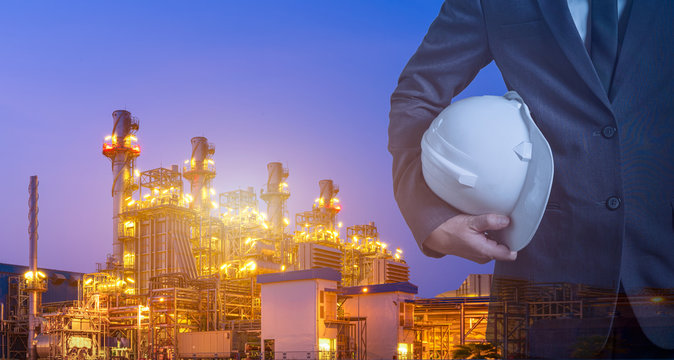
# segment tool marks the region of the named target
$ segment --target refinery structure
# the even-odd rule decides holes
[[[336,218],[341,209],[338,186],[331,180],[319,180],[316,199],[307,211],[294,214],[294,229],[289,229],[291,220],[286,204],[291,192],[286,181],[290,171],[277,161],[267,164],[268,176],[265,188],[258,193],[252,187],[217,194],[211,185],[216,175],[215,146],[204,137],[191,138],[191,153],[185,163],[140,172],[135,164],[141,152],[136,135],[140,122],[126,110],[114,110],[112,131],[103,144],[102,153],[112,164],[112,252],[94,273],[76,274],[37,268],[37,225],[31,228],[31,266],[18,275],[6,270],[6,299],[0,299],[0,359],[165,359],[194,358],[340,359],[448,357],[453,344],[485,340],[487,296],[437,303],[427,298],[415,319],[417,287],[409,282],[409,270],[400,249],[390,249],[379,237],[374,222],[345,226]],[[31,183],[31,219],[37,219],[37,177]],[[56,291],[72,294],[54,301],[42,301],[42,294]]]
[[[211,184],[216,175],[215,146],[204,137],[191,138],[191,150],[185,163],[140,172],[135,164],[141,152],[136,135],[140,124],[127,110],[114,111],[112,133],[103,142],[102,153],[112,164],[112,253],[89,274],[39,268],[37,253],[38,180],[31,176],[29,188],[29,266],[0,264],[0,360],[75,359],[82,360],[258,359],[301,360],[449,359],[454,350],[491,339],[501,357],[524,357],[561,351],[556,336],[565,328],[573,328],[588,319],[599,324],[611,318],[615,300],[609,290],[564,283],[534,284],[515,279],[492,279],[491,275],[470,275],[460,288],[429,298],[417,298],[417,287],[409,282],[409,269],[400,248],[392,249],[380,239],[375,223],[344,225],[337,219],[341,208],[338,186],[331,180],[318,180],[316,201],[292,218],[286,204],[290,195],[289,170],[277,162],[267,163],[267,184],[258,192],[252,188],[217,193]],[[642,300],[664,305],[672,300],[669,292],[666,296],[646,297]],[[499,294],[490,294],[493,282],[498,284]]]

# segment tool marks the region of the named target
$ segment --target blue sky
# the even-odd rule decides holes
[[[393,200],[390,171],[391,159],[386,149],[389,97],[404,66],[417,47],[439,9],[442,1],[291,1],[281,1],[42,2],[12,1],[0,3],[0,145],[3,170],[0,208],[3,230],[0,240],[0,262],[26,264],[28,256],[27,227],[28,176],[40,176],[39,264],[44,267],[89,272],[111,252],[111,170],[108,160],[100,154],[102,139],[112,130],[111,112],[125,108],[140,119],[139,143],[143,151],[137,163],[141,170],[181,163],[189,157],[191,136],[205,136],[216,145],[215,159],[218,171],[214,184],[219,192],[254,186],[258,192],[266,180],[266,162],[281,161],[290,169],[290,214],[308,210],[317,196],[319,179],[332,179],[339,185],[343,210],[339,218],[347,226],[375,221],[384,242],[402,248],[422,297],[457,288],[468,273],[491,272],[493,264],[479,265],[457,258],[429,259],[420,253]],[[462,96],[505,93],[505,87],[498,71],[492,63],[482,71]]]

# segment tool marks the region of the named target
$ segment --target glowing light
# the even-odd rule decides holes
[[[232,266],[230,265],[232,264],[224,264],[220,266],[220,270],[224,270]]]
[[[342,222],[338,222],[338,226],[339,228],[343,227],[343,223]]]
[[[46,276],[43,272],[39,271],[37,273],[38,278],[46,278]]]
[[[138,169],[134,169],[134,176],[136,177],[140,177],[140,171]]]
[[[269,228],[267,224],[265,223],[267,222],[263,222],[262,225],[265,229],[268,229]]]
[[[368,288],[366,287],[365,286],[362,290],[363,293],[367,293],[368,292]]]
[[[135,200],[132,199],[131,201],[127,202],[127,206],[131,206],[135,204]]]
[[[162,302],[164,302],[166,300],[162,297],[160,297],[159,301]]]
[[[126,221],[124,224],[125,228],[133,227],[134,226],[134,222],[132,221]]]
[[[93,281],[93,279],[91,278],[87,278],[89,279],[85,280],[84,285],[88,285],[92,283]]]
[[[403,343],[399,343],[398,346],[398,351],[400,358],[406,358],[408,353],[408,344]]]
[[[126,278],[126,279],[128,282],[133,284],[134,282],[135,284],[135,280],[129,277]]]
[[[212,195],[216,195],[216,191],[212,188],[209,189],[209,190],[211,194]]]
[[[288,218],[284,218],[283,221],[285,225],[289,225],[289,220]]]
[[[337,198],[333,198],[332,201],[334,203],[338,203],[341,201]]]
[[[664,301],[664,298],[660,296],[655,296],[657,297],[653,297],[649,300],[654,303],[659,303]]]
[[[331,340],[326,338],[319,338],[319,350],[322,351],[328,352],[331,351]]]
[[[320,198],[316,198],[314,202],[318,203],[320,200]]]
[[[129,141],[136,141],[138,140],[136,136],[132,135],[128,135],[126,139]]]
[[[214,160],[210,159],[207,159],[207,163],[213,165],[214,165]]]
[[[112,139],[112,136],[111,135],[107,135],[104,139],[106,141],[108,141]]]
[[[281,271],[285,271],[286,270],[286,266],[284,265],[282,265],[281,270]]]
[[[395,259],[400,259],[400,254],[397,253],[394,255]]]
[[[255,270],[257,265],[256,264],[254,261],[249,261],[244,265],[244,269],[249,269],[247,270],[253,271]]]
[[[400,248],[396,248],[396,253],[402,254],[403,252]]]
[[[353,238],[352,238],[354,242],[357,242],[359,240],[358,236],[353,236]]]
[[[214,209],[218,207],[218,204],[214,201],[212,201],[211,204]]]
[[[189,160],[185,160],[184,163],[184,164],[188,164],[189,162]]]
[[[161,193],[164,194],[168,193],[169,189],[164,189],[164,191],[163,189]]]
[[[33,278],[33,272],[31,271],[29,271],[24,274],[25,279],[30,280],[34,279]]]

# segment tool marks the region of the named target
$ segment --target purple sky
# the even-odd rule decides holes
[[[415,50],[440,7],[441,1],[254,1],[68,2],[66,6],[58,2],[7,1],[0,4],[0,147],[2,155],[0,262],[26,265],[28,257],[27,222],[28,176],[39,175],[39,266],[90,273],[111,249],[111,171],[109,161],[101,155],[102,139],[112,131],[112,111],[125,108],[140,119],[139,143],[143,151],[137,163],[141,170],[182,163],[190,154],[190,137],[205,136],[216,145],[215,158],[218,174],[213,184],[219,192],[254,186],[257,192],[266,181],[266,162],[281,161],[289,168],[291,197],[288,204],[291,215],[310,209],[318,190],[318,180],[329,178],[339,185],[343,210],[338,219],[347,226],[375,221],[382,238],[393,248],[400,246],[411,268],[411,281],[420,287],[420,295],[429,297],[458,287],[468,273],[492,272],[493,264],[479,265],[457,258],[429,259],[420,253],[393,200],[390,172],[391,158],[386,149],[389,98],[402,68]],[[461,96],[505,93],[505,88],[498,71],[491,63],[479,76]]]

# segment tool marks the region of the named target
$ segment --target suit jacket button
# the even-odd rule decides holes
[[[605,126],[601,131],[602,136],[606,138],[607,139],[613,138],[614,137],[617,130],[615,127],[609,126]]]
[[[608,198],[606,202],[606,207],[610,210],[616,210],[620,207],[621,203],[621,199],[617,197],[613,196],[612,196]]]

